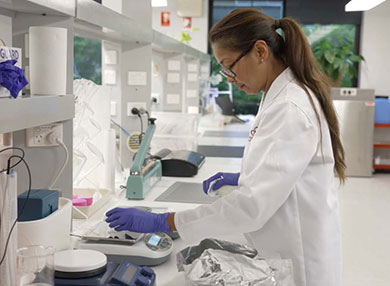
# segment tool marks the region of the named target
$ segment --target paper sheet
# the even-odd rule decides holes
[[[180,104],[180,94],[167,94],[166,97],[166,103],[169,104]]]
[[[171,71],[180,71],[181,67],[181,62],[177,60],[169,60],[168,63],[168,70]]]
[[[180,83],[180,74],[178,73],[168,73],[167,76],[167,82],[170,83]]]

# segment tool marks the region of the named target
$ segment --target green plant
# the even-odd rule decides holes
[[[313,43],[312,48],[314,55],[322,67],[325,73],[336,83],[340,81],[343,76],[351,81],[357,77],[357,73],[356,64],[362,60],[364,61],[363,56],[354,53],[354,48],[353,44],[345,40],[340,36],[337,41],[330,41],[327,39],[323,39]]]
[[[187,30],[183,30],[181,33],[181,41],[182,43],[186,43],[188,44],[192,39],[191,34],[190,36],[190,32],[200,31],[199,30],[199,28],[193,28],[193,29],[189,31]]]
[[[101,85],[102,81],[102,53],[102,42],[97,40],[85,38],[78,36],[74,36],[74,64],[77,69],[76,69],[81,77],[87,79],[91,80],[97,84]]]

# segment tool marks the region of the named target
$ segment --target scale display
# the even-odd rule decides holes
[[[157,246],[161,240],[161,237],[160,237],[156,235],[152,235],[148,242],[150,245]]]

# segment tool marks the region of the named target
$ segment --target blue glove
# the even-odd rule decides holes
[[[6,88],[10,91],[12,97],[17,98],[18,94],[28,83],[24,75],[24,74],[23,70],[18,67],[15,66],[16,60],[6,60],[8,61],[1,62],[0,65],[0,85],[4,86]]]
[[[171,232],[167,219],[169,213],[158,214],[134,208],[114,208],[106,213],[107,218],[106,221],[112,229],[113,227],[117,231],[121,231],[126,230],[134,232],[143,233],[166,232]]]
[[[226,185],[237,186],[240,175],[240,173],[228,173],[218,172],[218,173],[207,179],[208,180],[203,181],[203,190],[207,195],[209,190],[210,184],[211,184],[215,181],[216,181],[212,187],[212,190],[217,190],[223,186]]]

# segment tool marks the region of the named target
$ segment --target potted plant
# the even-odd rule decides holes
[[[357,73],[356,64],[362,60],[364,60],[363,56],[354,53],[354,47],[352,43],[348,42],[341,37],[339,37],[337,41],[329,41],[325,39],[320,40],[312,44],[312,48],[314,55],[322,67],[325,73],[330,77],[334,84],[334,86],[340,86],[342,79],[346,79],[347,85],[352,85],[352,80],[357,77]]]

